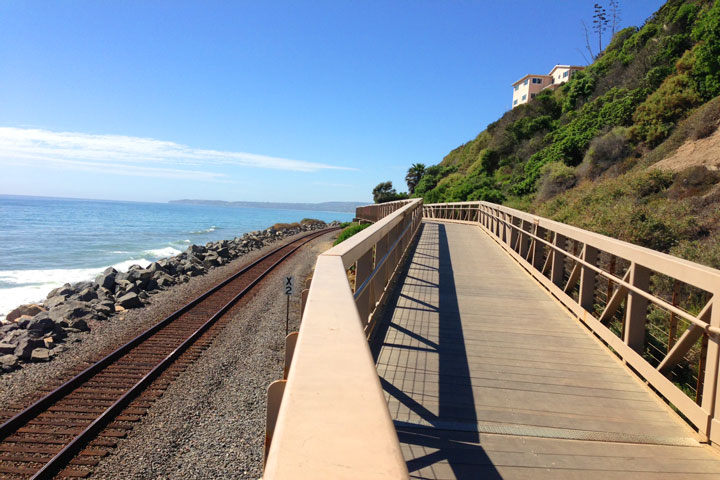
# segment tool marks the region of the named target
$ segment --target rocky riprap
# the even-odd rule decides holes
[[[126,309],[138,308],[150,302],[152,294],[169,289],[174,285],[187,282],[190,277],[202,275],[214,268],[225,264],[252,251],[296,234],[338,225],[336,223],[313,222],[294,225],[277,230],[273,228],[247,233],[241,237],[209,243],[204,246],[191,245],[181,254],[154,262],[146,268],[136,265],[131,266],[127,272],[120,272],[111,267],[98,276],[94,282],[87,281],[64,285],[51,291],[43,303],[22,305],[9,313],[0,328],[0,374],[12,371],[26,362],[46,362],[75,342],[81,341],[81,333],[89,331],[93,322],[109,320]]]

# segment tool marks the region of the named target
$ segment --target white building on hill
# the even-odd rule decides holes
[[[512,108],[528,102],[533,98],[541,91],[547,88],[555,89],[570,79],[575,72],[585,68],[581,66],[561,65],[555,65],[548,75],[530,74],[526,75],[516,82],[512,84],[513,88],[513,99]]]

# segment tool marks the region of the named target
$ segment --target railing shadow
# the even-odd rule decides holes
[[[460,479],[480,478],[497,479],[502,478],[480,444],[480,437],[476,430],[477,418],[469,366],[453,273],[452,262],[445,224],[429,223],[424,225],[419,235],[423,235],[412,253],[438,262],[438,284],[411,276],[410,270],[418,267],[411,262],[401,273],[396,291],[390,299],[383,320],[370,346],[377,362],[382,347],[405,349],[428,355],[437,355],[437,405],[423,406],[423,399],[435,396],[420,395],[419,401],[403,389],[403,384],[395,385],[391,380],[381,377],[381,384],[387,394],[420,418],[421,422],[394,421],[400,442],[408,446],[405,451],[408,468],[413,478],[435,478],[440,473],[440,464],[447,464],[454,477]],[[427,318],[427,312],[433,313],[433,321],[439,322],[435,329],[438,333],[437,342],[427,338],[422,332],[432,330],[420,320],[401,325],[401,321],[393,322],[393,313],[397,308],[417,312],[418,318]],[[415,283],[422,282],[423,287],[434,290],[432,297],[437,299],[437,306],[428,304],[426,300],[414,299],[401,291],[401,286],[409,281]],[[420,342],[421,347],[403,346],[387,341],[387,334],[392,328]],[[430,248],[417,251],[423,241],[437,243],[437,256],[429,254]],[[408,449],[414,453],[420,450],[431,451],[409,459]],[[416,307],[406,306],[409,299]],[[398,306],[400,300],[404,300],[404,306]],[[415,378],[422,372],[414,371]]]

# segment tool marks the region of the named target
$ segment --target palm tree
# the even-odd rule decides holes
[[[416,163],[411,166],[408,170],[407,174],[405,178],[410,194],[413,194],[415,188],[424,174],[425,172],[425,165],[421,163]]]

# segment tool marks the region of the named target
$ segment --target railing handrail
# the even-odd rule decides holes
[[[376,204],[372,204],[356,207],[356,218],[374,222],[379,220],[405,205],[405,204],[419,200],[420,199],[403,199],[394,201]]]
[[[414,199],[387,203],[396,203],[403,202],[404,206],[396,210],[389,215],[381,219],[364,230],[321,254],[325,256],[339,256],[343,257],[343,262],[346,268],[349,268],[361,255],[367,251],[368,247],[374,245],[383,236],[402,221],[404,213],[417,207],[422,203],[422,199]]]
[[[602,250],[612,254],[625,257],[629,255],[640,255],[640,263],[660,262],[657,266],[662,270],[652,269],[669,276],[683,275],[677,279],[687,283],[692,284],[696,282],[699,274],[703,282],[711,283],[720,281],[720,271],[710,267],[654,250],[600,234],[508,207],[482,201],[476,202],[460,202],[427,204],[423,207],[464,206],[482,205],[503,212],[511,214],[516,217],[549,229],[560,232],[594,246],[599,242],[604,244]],[[678,271],[671,267],[666,266],[665,262],[674,265],[682,266],[684,270]]]
[[[422,199],[413,199],[391,207],[379,205],[373,215],[387,215],[376,223],[322,254],[318,257],[291,363],[271,441],[263,478],[267,480],[317,478],[398,479],[408,478],[408,472],[367,340],[368,318],[381,300],[398,263],[418,229],[421,217]],[[349,285],[347,269],[356,264],[355,275],[362,288],[354,293]]]

